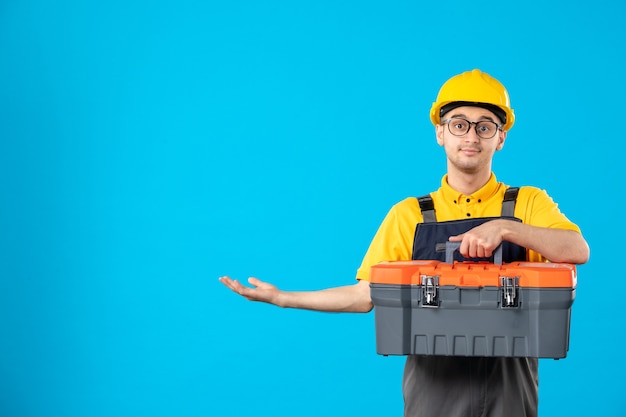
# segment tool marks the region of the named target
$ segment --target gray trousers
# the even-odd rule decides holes
[[[412,355],[407,357],[403,381],[403,391],[405,406],[404,417],[536,417],[538,405],[538,360],[534,358],[461,357],[435,356],[420,356]]]

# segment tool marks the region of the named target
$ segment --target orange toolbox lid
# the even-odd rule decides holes
[[[447,263],[434,260],[416,260],[414,261],[397,261],[383,262],[371,267],[370,284],[421,285],[421,276],[438,276],[438,286],[484,287],[491,286],[501,286],[501,277],[518,278],[519,287],[542,288],[575,288],[577,282],[575,265],[560,263],[519,262],[500,264],[470,261]]]

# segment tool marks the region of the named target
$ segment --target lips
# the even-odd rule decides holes
[[[469,154],[475,154],[481,152],[481,149],[477,148],[460,148],[459,150],[464,153]]]

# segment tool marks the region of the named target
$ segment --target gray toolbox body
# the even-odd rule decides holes
[[[423,355],[557,358],[564,358],[568,352],[571,309],[575,297],[576,271],[574,265],[545,263],[517,262],[503,264],[475,262],[403,261],[381,263],[372,267],[371,282],[371,295],[375,310],[376,341],[377,353],[384,355]]]

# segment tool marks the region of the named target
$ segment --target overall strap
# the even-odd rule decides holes
[[[514,217],[514,213],[516,201],[517,196],[519,191],[519,187],[511,187],[506,190],[503,200],[501,216],[506,217]]]
[[[514,217],[514,212],[519,189],[519,187],[509,187],[505,193],[502,205],[501,217]],[[425,223],[436,222],[436,216],[432,197],[431,198],[430,194],[417,198],[423,217],[423,222]]]
[[[417,199],[420,207],[423,218],[423,223],[433,223],[437,221],[435,212],[434,207],[434,203],[432,197],[428,194]]]
[[[490,217],[474,218],[437,222],[433,199],[428,195],[418,198],[419,206],[422,211],[423,222],[416,225],[411,260],[434,260],[445,261],[445,244],[450,236],[462,234],[488,221],[504,217],[514,221],[522,222],[514,217],[515,203],[519,188],[511,187],[505,191],[505,195],[502,202],[502,214],[498,217]],[[502,262],[527,261],[527,254],[525,248],[510,242],[504,241],[502,248]],[[454,260],[460,261],[467,260],[457,252]],[[492,258],[468,258],[472,260],[486,260]]]

